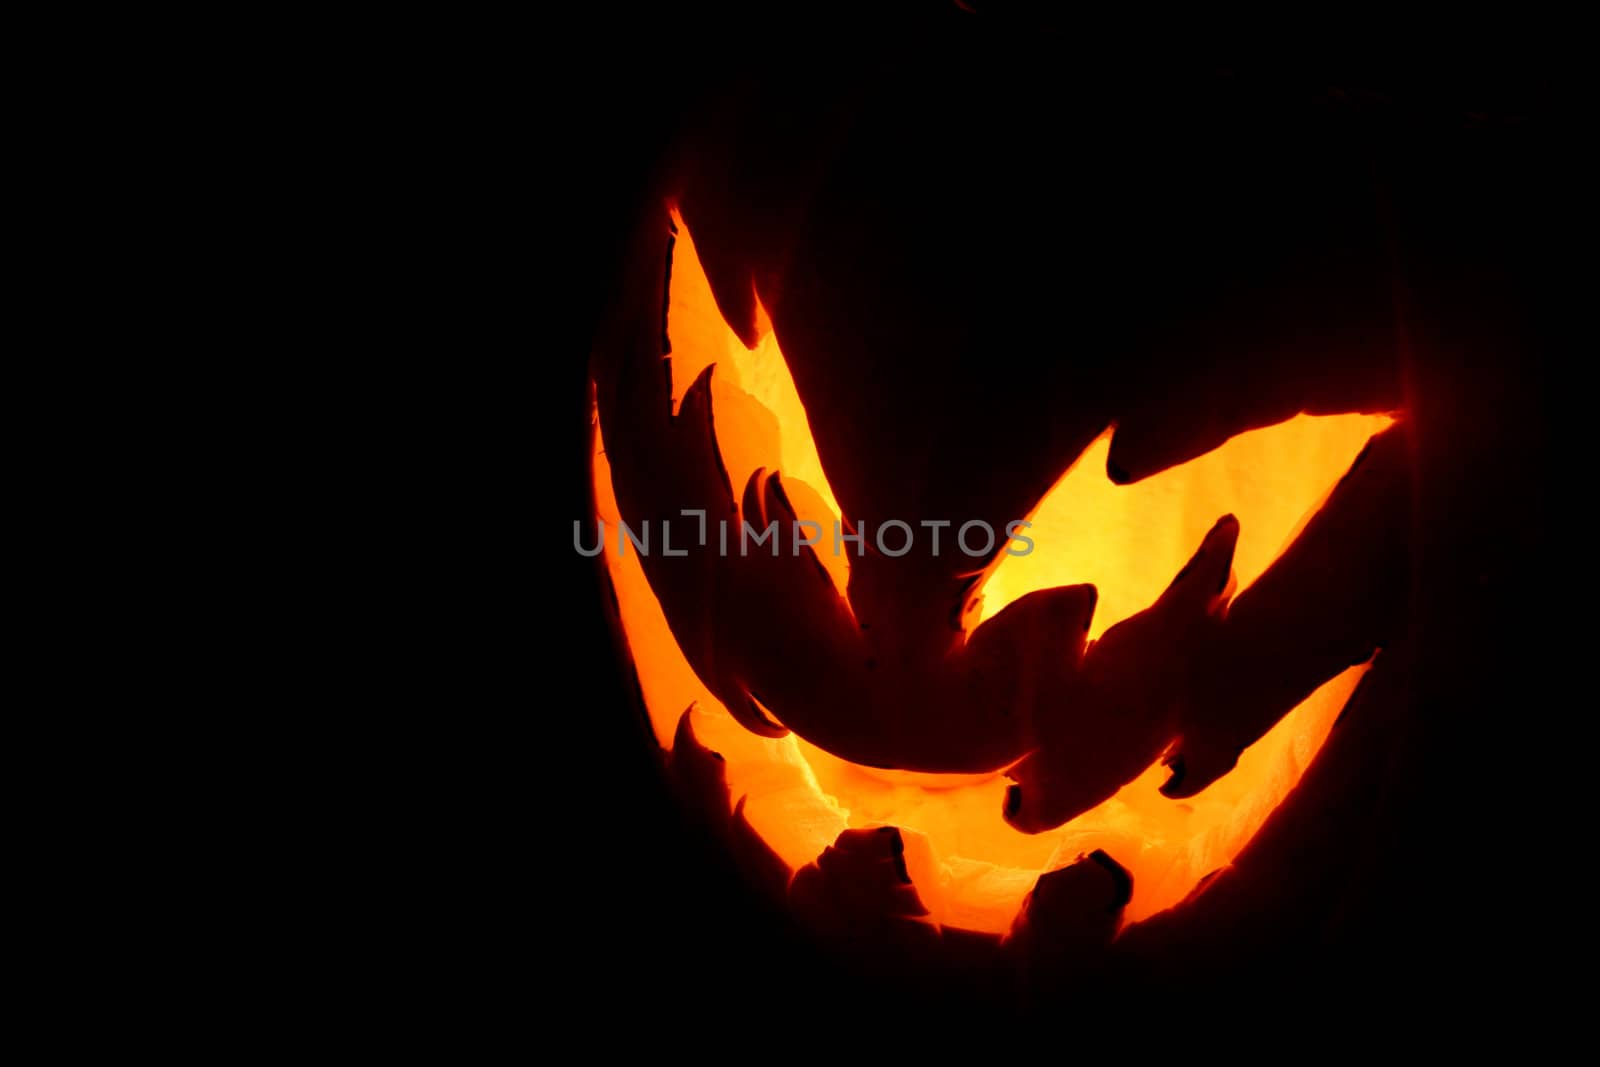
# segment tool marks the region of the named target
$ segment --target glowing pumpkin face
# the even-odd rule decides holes
[[[822,937],[878,961],[988,960],[1020,974],[1072,970],[1096,955],[1166,965],[1170,948],[1208,962],[1302,899],[1331,912],[1321,889],[1386,817],[1387,758],[1420,713],[1410,697],[1419,575],[1432,566],[1426,617],[1461,641],[1433,657],[1436,688],[1456,647],[1484,649],[1451,582],[1482,565],[1457,514],[1498,530],[1456,458],[1466,441],[1483,469],[1500,469],[1472,433],[1495,422],[1497,379],[1457,383],[1448,352],[1412,365],[1395,247],[1428,250],[1431,233],[1392,233],[1388,180],[1343,115],[1219,89],[1064,84],[1055,42],[1012,31],[989,39],[951,12],[914,41],[898,26],[853,61],[763,60],[674,139],[592,351],[594,516],[604,523],[602,570],[668,777],[758,883]],[[1402,221],[1425,217],[1456,175],[1429,172],[1402,195]],[[1455,288],[1435,287],[1431,329],[1455,314]],[[1428,543],[1427,568],[1411,556],[1413,534]],[[776,522],[774,541],[744,541]],[[596,550],[591,520],[579,550]]]
[[[1264,66],[1143,70],[1108,61],[1071,24],[1043,25],[1032,5],[886,7],[883,12],[780,5],[769,28],[744,15],[700,28],[676,7],[630,52],[617,31],[594,34],[601,80],[627,72],[644,92],[593,93],[572,150],[549,153],[581,194],[542,201],[548,215],[571,216],[596,268],[581,285],[585,338],[594,342],[559,392],[541,382],[538,422],[564,400],[595,435],[563,467],[560,550],[570,564],[573,597],[540,597],[587,613],[547,643],[573,674],[565,691],[600,696],[571,739],[540,736],[538,768],[576,768],[558,819],[583,848],[538,842],[554,876],[540,880],[582,907],[553,909],[597,982],[643,973],[631,1005],[671,994],[663,1023],[679,1033],[729,996],[795,1041],[880,1004],[882,991],[912,988],[908,1004],[940,1023],[1006,980],[1088,969],[1098,989],[1169,978],[1185,1001],[1214,990],[1228,1009],[1183,1034],[1235,1043],[1264,1016],[1262,988],[1409,1003],[1427,986],[1478,995],[1527,966],[1503,966],[1494,933],[1534,941],[1528,918],[1548,888],[1550,792],[1572,778],[1548,693],[1564,613],[1537,610],[1552,590],[1571,600],[1549,564],[1550,379],[1579,351],[1560,314],[1572,300],[1573,137],[1515,64],[1428,64],[1327,74],[1276,53]],[[728,559],[699,545],[698,510],[715,547],[719,522],[793,515],[822,534],[820,547]],[[871,961],[896,966],[895,984],[811,957],[786,917]],[[608,524],[604,558],[574,559],[567,524]],[[1175,1051],[1161,1001],[1124,997],[1143,1015],[1142,1034]],[[953,544],[963,524],[982,519],[998,536],[988,554],[968,558]],[[738,884],[714,857],[720,847],[747,870],[761,894]],[[993,1028],[992,1049],[1059,1031]],[[660,747],[661,778],[617,765]],[[624,689],[636,679],[647,724],[630,721]],[[868,545],[831,549],[832,519]],[[934,1014],[922,992],[953,994],[957,1011]],[[650,546],[617,551],[618,519]],[[539,333],[541,368],[569,364]],[[1007,554],[1010,521],[1033,546]],[[664,805],[664,782],[694,815]]]
[[[967,516],[843,512],[776,332],[758,302],[750,346],[723,319],[688,226],[664,208],[638,289],[664,329],[634,329],[598,352],[594,483],[605,565],[652,728],[686,794],[726,831],[753,871],[820,931],[857,943],[863,918],[942,944],[965,934],[1003,936],[1035,953],[1076,945],[1086,916],[1095,943],[1179,903],[1235,858],[1309,767],[1381,641],[1383,612],[1337,612],[1305,633],[1313,653],[1262,669],[1282,649],[1260,631],[1297,622],[1304,597],[1338,598],[1338,583],[1364,580],[1374,565],[1363,536],[1338,549],[1351,524],[1404,501],[1402,428],[1390,414],[1303,415],[1247,432],[1130,486],[1106,476],[1113,432],[1100,429],[1050,487],[1014,516],[1016,539],[959,538]],[[932,603],[937,625],[918,631],[883,613],[886,601],[909,611]],[[911,555],[917,535],[945,540]],[[748,542],[776,520],[777,540]]]

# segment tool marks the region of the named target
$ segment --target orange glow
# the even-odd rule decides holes
[[[1132,873],[1134,889],[1124,919],[1135,923],[1182,900],[1205,876],[1229,863],[1298,781],[1367,666],[1353,667],[1325,684],[1243,754],[1236,769],[1194,798],[1173,802],[1157,791],[1167,772],[1157,764],[1106,802],[1051,832],[1026,836],[1000,817],[1006,780],[999,775],[909,775],[855,767],[792,735],[772,740],[746,732],[701,683],[676,644],[635,552],[621,558],[608,538],[604,554],[657,742],[670,749],[678,719],[692,703],[697,739],[724,757],[731,807],[744,798],[747,820],[792,870],[810,862],[846,828],[893,824],[903,831],[908,869],[933,922],[969,930],[1005,932],[1038,876],[1101,847]],[[1242,521],[1235,566],[1241,589],[1261,574],[1341,476],[1369,437],[1391,421],[1381,416],[1298,417],[1276,427],[1241,435],[1210,454],[1128,488],[1113,486],[1103,473],[1109,435],[1094,443],[1032,515],[1033,554],[1005,559],[987,581],[983,619],[1033,589],[1088,581],[1101,591],[1092,636],[1155,601],[1217,517],[1230,511]],[[757,466],[781,469],[792,498],[797,477],[815,489],[796,510],[829,525],[838,514],[790,374],[769,328],[755,350],[747,351],[720,317],[685,226],[675,215],[678,228],[669,302],[674,404],[707,363],[718,364],[712,395],[720,448],[735,487]],[[612,528],[618,516],[607,459],[597,431],[594,476],[599,516]],[[842,556],[830,568],[842,591],[848,567]]]

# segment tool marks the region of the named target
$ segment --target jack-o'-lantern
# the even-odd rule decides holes
[[[668,778],[767,894],[846,958],[893,971],[973,968],[1024,986],[1107,968],[1155,966],[1213,904],[1218,928],[1236,932],[1265,884],[1292,896],[1294,839],[1341,804],[1330,786],[1405,717],[1418,423],[1379,194],[1335,119],[1265,150],[1257,140],[1279,116],[1269,107],[1212,121],[1201,106],[1120,110],[1114,128],[1081,114],[1058,135],[1077,138],[1088,176],[1040,171],[1059,151],[1033,145],[1041,106],[991,112],[999,99],[1054,100],[1037,68],[987,53],[977,65],[996,81],[929,110],[930,87],[949,82],[942,62],[971,51],[933,31],[934,57],[901,55],[891,77],[872,67],[844,88],[794,90],[788,69],[740,83],[678,145],[641,217],[592,365],[594,511],[574,529],[575,548],[596,558]],[[1342,723],[1355,700],[1383,709],[1383,726]]]

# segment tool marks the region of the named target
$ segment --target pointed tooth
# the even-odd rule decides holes
[[[697,705],[691,704],[680,717],[668,761],[668,772],[682,801],[720,833],[727,830],[731,803],[726,777],[726,765],[722,755],[702,745],[695,734],[693,720]]]
[[[1232,514],[1222,516],[1205,536],[1195,554],[1180,571],[1158,602],[1163,609],[1192,613],[1207,613],[1227,591],[1232,571],[1232,563],[1240,530],[1240,523]]]
[[[1074,980],[1093,970],[1102,962],[1104,950],[1118,931],[1124,907],[1132,897],[1132,879],[1129,872],[1103,851],[1097,850],[1066,866],[1042,875],[1025,901],[1007,939],[1007,948],[1020,961],[1026,984],[1036,989]]]
[[[920,919],[928,914],[906,869],[904,843],[896,827],[845,830],[814,862],[797,871],[789,889],[789,903],[805,924],[826,941],[877,956],[892,945],[897,953],[912,945],[918,954],[931,956],[937,952],[938,928]]]
[[[1239,525],[1232,515],[1222,517],[1204,537],[1196,552],[1153,606],[1113,626],[1087,653],[1075,679],[1061,689],[1057,707],[1041,709],[1037,725],[1038,747],[1006,773],[1016,784],[1007,789],[1001,815],[1010,826],[1026,833],[1044,833],[1106,800],[1146,770],[1174,740],[1193,664],[1206,655],[1220,624],[1219,608],[1227,593]]]

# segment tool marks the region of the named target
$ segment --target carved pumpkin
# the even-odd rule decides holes
[[[1252,646],[1290,604],[1329,593],[1323,552],[1307,574],[1291,565],[1382,508],[1403,508],[1406,458],[1390,415],[1304,416],[1248,433],[1135,487],[1115,486],[1104,473],[1110,433],[1100,435],[1029,514],[1033,553],[947,554],[976,576],[962,583],[949,649],[900,673],[871,634],[894,626],[850,615],[850,567],[901,559],[860,538],[827,544],[798,521],[833,533],[840,516],[784,358],[770,330],[748,351],[720,318],[690,235],[679,221],[664,224],[670,385],[651,353],[614,392],[644,394],[617,424],[640,448],[607,448],[596,434],[597,537],[652,726],[686,792],[748,849],[750,864],[825,929],[905,915],[917,931],[1006,935],[1042,876],[1093,856],[1127,897],[1124,920],[1138,921],[1177,903],[1233,858],[1308,767],[1377,648],[1382,628],[1345,638],[1260,696],[1238,680],[1223,610],[1291,547],[1271,577],[1292,592],[1265,594],[1267,619],[1236,640]],[[664,489],[667,508],[619,510],[612,459],[651,465],[635,496]],[[884,913],[852,915],[830,879],[881,881],[865,905]],[[648,576],[665,586],[689,572],[675,630]],[[844,651],[809,645],[793,628],[835,626],[849,635]],[[1254,702],[1220,717],[1214,731],[1185,725],[1215,702]],[[1395,583],[1394,573],[1358,574],[1364,551],[1337,581]],[[1339,483],[1336,505],[1306,531],[1296,526]],[[1199,658],[1231,657],[1219,676],[1195,677]],[[778,515],[777,541],[747,542]],[[707,476],[716,498],[690,487]]]
[[[934,29],[932,55],[903,56],[895,74],[820,85],[784,67],[742,83],[682,138],[642,214],[592,359],[594,509],[577,536],[587,555],[598,531],[615,623],[670,782],[766,894],[854,965],[941,981],[978,974],[1024,991],[1094,974],[1178,971],[1222,942],[1252,943],[1251,922],[1328,896],[1309,884],[1338,864],[1338,846],[1384,817],[1375,796],[1345,794],[1374,780],[1373,761],[1411,722],[1419,473],[1448,463],[1418,402],[1379,183],[1341,121],[1318,112],[1270,152],[1256,139],[1282,115],[1226,96],[1189,108],[1126,105],[1112,124],[1083,133],[1097,162],[1130,151],[1074,188],[1070,203],[1103,209],[1089,220],[1064,212],[1027,137],[1042,109],[990,110],[999,100],[1051,100],[1035,67],[988,51],[977,64],[995,79],[968,99],[925,107],[952,54],[972,55]],[[1148,167],[1221,144],[1219,174],[1185,177],[1172,203],[1154,203]],[[949,548],[969,521],[1027,537],[1030,551],[1002,532],[974,554]],[[780,541],[749,552],[740,531],[777,520]],[[1129,146],[1122,132],[1131,123],[1163,147]],[[1420,541],[1436,548],[1446,524],[1432,519]]]

